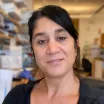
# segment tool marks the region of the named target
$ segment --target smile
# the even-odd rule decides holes
[[[55,60],[51,60],[46,63],[53,64],[58,64],[64,59],[53,59]]]

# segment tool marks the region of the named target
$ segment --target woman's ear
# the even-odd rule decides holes
[[[75,44],[76,55],[77,57],[79,45],[79,41],[77,40],[76,39]]]
[[[76,43],[77,47],[79,47],[79,40],[77,38]]]

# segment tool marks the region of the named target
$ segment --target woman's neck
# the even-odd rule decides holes
[[[68,74],[63,77],[59,78],[49,78],[45,77],[42,81],[41,80],[40,87],[42,91],[43,92],[47,93],[48,97],[51,98],[55,97],[56,96],[60,96],[58,95],[62,96],[60,95],[65,96],[78,95],[79,93],[79,85],[80,87],[79,79],[75,76],[73,72],[69,72]]]

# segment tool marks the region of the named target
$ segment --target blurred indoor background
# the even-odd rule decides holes
[[[2,100],[9,90],[15,86],[21,83],[27,83],[29,79],[30,80],[35,80],[41,78],[41,76],[43,76],[41,72],[38,72],[38,67],[35,62],[30,46],[27,25],[28,19],[31,15],[33,11],[45,5],[58,5],[66,9],[69,13],[72,19],[79,36],[79,44],[77,60],[79,60],[75,64],[75,74],[86,79],[86,82],[93,86],[99,85],[98,83],[104,87],[103,81],[104,77],[104,0],[0,0],[0,95],[0,100]],[[6,92],[4,93],[5,88]]]

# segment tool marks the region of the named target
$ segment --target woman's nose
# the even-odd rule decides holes
[[[54,41],[51,42],[49,42],[47,46],[47,54],[54,54],[59,52],[60,50],[59,45],[60,44]]]

